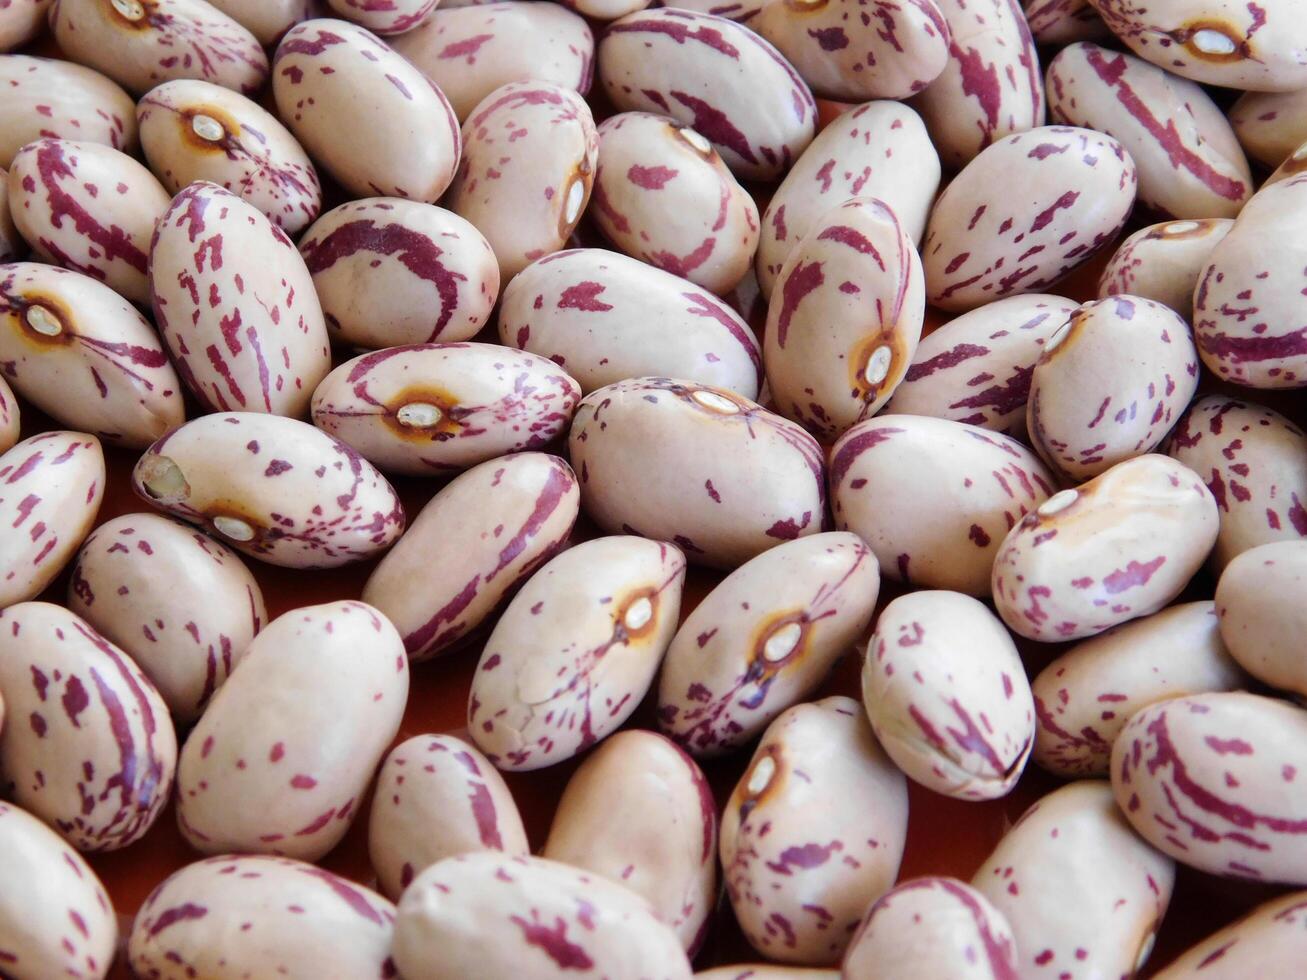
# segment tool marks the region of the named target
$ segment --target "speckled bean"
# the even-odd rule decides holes
[[[742,23],[747,23],[754,19],[768,0],[675,0],[674,4],[665,2],[665,6],[673,6],[683,9],[727,18]]]
[[[318,5],[317,0],[207,0],[211,5],[217,8],[250,31],[263,46],[273,46],[289,28],[311,16]]]
[[[381,36],[402,34],[418,27],[432,14],[439,0],[327,0],[327,4],[340,17],[356,23]]]
[[[0,263],[7,263],[22,257],[27,253],[27,245],[14,224],[10,209],[10,198],[8,186],[8,173],[0,167]]]
[[[0,11],[0,52],[8,52],[24,45],[38,36],[45,25],[51,0],[10,0]]]
[[[570,457],[580,476],[583,509],[601,528],[676,542],[695,563],[732,569],[777,544],[823,531],[825,494],[822,452],[817,442],[800,427],[729,391],[662,378],[641,378],[601,388],[585,398],[577,409],[569,439]]]
[[[1289,980],[1307,952],[1303,937],[1307,937],[1307,892],[1294,892],[1261,904],[1237,921],[1209,936],[1154,975],[1157,980],[1243,980],[1250,977],[1259,977]]]
[[[137,494],[157,508],[210,531],[242,553],[276,565],[295,568],[334,567],[374,556],[399,538],[405,523],[404,511],[392,487],[377,470],[346,445],[308,424],[291,419],[251,413],[226,413],[203,416],[183,425],[152,445],[136,464],[132,481]]]
[[[68,610],[45,602],[25,602],[0,610],[0,686],[13,719],[0,737],[0,766],[6,778],[5,796],[58,830],[74,847],[86,852],[116,850],[139,840],[153,825],[171,794],[177,759],[177,741],[167,708],[154,687],[129,657]]]
[[[1033,38],[1038,44],[1061,45],[1084,41],[1095,41],[1110,37],[1111,33],[1088,0],[1025,0],[1025,16]]]
[[[892,886],[903,854],[908,818],[907,782],[877,743],[860,704],[844,696],[791,707],[770,725],[727,804],[722,818],[720,852],[727,892],[746,938],[757,951],[774,960],[805,965],[827,965],[839,962],[866,908]]]
[[[1307,611],[1302,600],[1307,588],[1307,541],[1281,541],[1248,550],[1232,561],[1221,575],[1215,594],[1221,634],[1233,658],[1254,676],[1265,683],[1301,696],[1307,695],[1307,669],[1303,656],[1303,638],[1307,633]]]
[[[6,452],[18,442],[20,435],[20,409],[12,390],[0,373],[0,455]]]
[[[1233,226],[1232,219],[1203,219],[1205,220],[1164,222],[1141,229],[1125,239],[1104,267],[1098,286],[1098,298],[1122,294],[1130,294],[1151,299],[1172,309],[1188,320],[1193,318],[1193,297],[1198,278],[1212,252]]]
[[[1281,93],[1246,92],[1229,108],[1228,117],[1236,135],[1247,154],[1269,168],[1276,168],[1307,139],[1307,87]]]
[[[470,689],[468,724],[472,739],[495,765],[506,771],[533,770],[563,761],[603,739],[627,719],[646,694],[677,625],[686,563],[681,550],[661,542],[621,536],[593,539],[564,552],[542,567],[512,599],[484,646]]]
[[[215,690],[220,687],[268,616],[259,584],[232,551],[194,529],[146,512],[119,516],[100,526],[86,541],[73,566],[68,594],[68,608],[129,654],[155,686],[179,723],[197,719]]]
[[[134,150],[137,144],[134,100],[115,83],[100,73],[72,62],[12,54],[0,56],[0,89],[5,95],[0,101],[0,167],[8,169],[18,150],[31,141],[44,137],[62,138],[101,143],[126,152]]]

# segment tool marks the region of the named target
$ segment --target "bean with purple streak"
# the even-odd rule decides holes
[[[327,0],[327,4],[338,16],[356,23],[381,36],[398,35],[419,27],[434,11],[440,0]]]
[[[1289,980],[1307,953],[1307,927],[1307,892],[1295,892],[1261,903],[1246,915],[1197,944],[1154,975],[1157,980],[1243,980],[1250,977],[1258,977]]]
[[[100,143],[130,153],[138,145],[134,101],[121,87],[100,73],[72,62],[12,54],[0,55],[0,87],[6,94],[0,101],[0,168],[8,169],[18,151],[28,143],[43,137],[61,138]]]
[[[1234,659],[1259,681],[1300,696],[1307,695],[1307,668],[1303,656],[1303,638],[1307,633],[1307,609],[1301,601],[1307,589],[1307,541],[1281,541],[1256,547],[1242,553],[1226,567],[1217,584],[1215,598],[1221,636]]]
[[[722,17],[747,24],[753,20],[768,0],[677,0],[675,6],[683,9]]]
[[[1211,219],[1164,222],[1143,228],[1126,238],[1104,267],[1098,286],[1098,297],[1102,299],[1113,295],[1130,294],[1147,298],[1170,308],[1189,321],[1193,319],[1193,297],[1199,276],[1213,250],[1224,238],[1234,224],[1232,219],[1215,218]]]
[[[4,169],[0,169],[0,263],[8,263],[23,257],[27,250],[27,245],[14,223],[10,209],[11,208],[8,181],[8,174]]]
[[[1070,44],[1082,41],[1096,41],[1111,37],[1111,33],[1088,0],[1026,0],[1024,12],[1032,37],[1037,44],[1056,45]]]
[[[1246,92],[1228,109],[1228,117],[1236,135],[1249,156],[1269,168],[1276,168],[1307,140],[1307,87],[1281,93],[1263,92]]]
[[[246,28],[265,46],[273,46],[290,27],[313,16],[319,0],[208,0],[209,3]]]
[[[20,410],[15,396],[8,383],[4,380],[4,376],[0,372],[0,454],[6,453],[19,441],[21,429],[20,422]]]
[[[23,46],[37,37],[45,26],[51,0],[11,0],[0,7],[0,52],[8,52]]]
[[[562,762],[605,738],[629,717],[647,692],[676,628],[685,574],[685,558],[679,549],[662,542],[627,536],[592,539],[563,552],[543,566],[512,599],[484,645],[471,686],[468,714],[470,737],[494,764],[505,771],[529,771]]]
[[[178,723],[197,720],[215,690],[221,686],[267,618],[262,592],[255,579],[231,550],[194,529],[153,514],[137,513],[116,517],[97,528],[86,541],[73,566],[67,600],[67,607],[131,657],[156,687]],[[205,597],[202,603],[193,602],[195,594]],[[177,589],[180,582],[188,583],[186,591]]]

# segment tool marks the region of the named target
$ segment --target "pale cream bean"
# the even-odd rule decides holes
[[[22,46],[37,37],[45,25],[51,0],[10,0],[0,11],[0,52],[7,52]]]
[[[60,0],[51,7],[51,30],[63,53],[72,60],[103,72],[138,96],[161,82],[179,78],[201,78],[232,89],[251,94],[261,88],[269,75],[268,59],[258,40],[243,26],[204,0]]]
[[[327,871],[298,861],[249,855],[217,857],[187,865],[164,880],[147,899],[135,918],[126,952],[132,969],[138,976],[169,980],[190,980],[197,975],[214,980],[234,980],[267,974],[291,980],[315,980],[327,976],[370,978],[395,975],[390,956],[395,908],[381,896]]]
[[[1126,238],[1106,264],[1099,281],[1098,294],[1099,299],[1113,295],[1130,294],[1147,298],[1173,309],[1187,320],[1193,320],[1193,297],[1198,278],[1214,248],[1222,241],[1234,224],[1233,219],[1204,219],[1164,222],[1143,228]]]
[[[621,731],[596,749],[569,780],[559,800],[541,856],[594,873],[622,885],[649,901],[659,918],[675,930],[688,955],[693,956],[706,935],[716,896],[717,814],[711,790],[697,764],[669,740],[650,731]]]
[[[680,550],[666,543],[625,536],[593,539],[568,550],[545,564],[514,597],[486,641],[471,686],[467,724],[474,742],[496,766],[507,771],[532,770],[564,761],[606,737],[629,717],[648,690],[677,625],[686,561]]]
[[[302,21],[310,18],[319,4],[319,0],[207,0],[211,5],[217,8],[250,31],[263,46],[273,46],[289,28]]]
[[[645,8],[650,5],[650,0],[563,0],[566,6],[590,18],[602,21],[610,21]]]
[[[6,95],[0,102],[0,167],[8,169],[16,153],[28,143],[43,137],[62,138],[100,143],[131,153],[138,143],[133,99],[115,83],[100,73],[72,62],[12,54],[0,56],[0,88]]]
[[[706,14],[719,16],[743,23],[748,23],[755,18],[765,4],[767,0],[676,0],[665,5]]]
[[[866,908],[893,885],[903,853],[908,821],[907,782],[875,740],[860,704],[847,697],[831,697],[788,709],[770,725],[727,804],[722,818],[720,852],[727,893],[749,944],[770,959],[804,966],[838,964]]]
[[[1263,184],[1263,188],[1289,179],[1307,171],[1307,142],[1288,156],[1268,178]]]
[[[993,594],[996,608],[1010,629],[1028,638],[1053,642],[1092,636],[1120,624],[1160,610],[1179,594],[1209,555],[1218,532],[1218,510],[1211,493],[1194,472],[1164,456],[1149,454],[1122,462],[1082,486],[1061,491],[1019,522],[1001,544],[993,566]]]
[[[280,417],[246,412],[205,415],[174,430],[149,448],[133,469],[133,488],[142,499],[178,518],[202,527],[242,553],[276,565],[295,568],[330,568],[376,556],[399,537],[405,525],[405,513],[392,487],[378,471],[345,444],[305,423]]]
[[[6,453],[18,442],[20,435],[20,411],[16,398],[7,382],[0,375],[0,454]]]
[[[763,964],[748,964],[746,965],[726,966],[709,969],[694,974],[695,980],[840,980],[840,970],[832,970]]]
[[[0,457],[0,608],[38,596],[69,562],[94,523],[104,492],[106,481],[105,461],[100,443],[94,436],[79,432],[58,431],[39,434],[13,446]]]
[[[1229,108],[1228,117],[1236,135],[1248,155],[1267,167],[1276,168],[1307,139],[1307,87],[1281,93],[1259,92],[1246,92]]]
[[[5,773],[12,800],[56,829],[79,851],[94,852],[121,849],[140,839],[156,821],[171,793],[177,762],[177,740],[167,708],[152,684],[124,652],[112,645],[72,612],[46,602],[23,602],[0,611],[0,686],[12,717],[0,738],[0,767]]]
[[[108,894],[90,866],[55,833],[30,814],[8,803],[0,803],[0,863],[5,869],[5,885],[0,890],[0,959],[5,975],[16,980],[42,980],[58,975],[97,980],[106,976],[114,961],[118,927]]]
[[[8,173],[0,167],[0,262],[7,263],[23,257],[27,250],[27,245],[14,223],[11,212],[10,197],[8,185]]]
[[[328,5],[340,17],[355,22],[381,36],[402,34],[419,27],[432,13],[440,0],[385,0],[379,3],[374,0],[327,0]]]
[[[649,980],[689,980],[693,972],[673,930],[658,919],[650,905],[631,891],[605,879],[546,859],[481,852],[443,860],[419,875],[400,901],[395,928],[394,958],[401,975],[418,980],[461,980],[472,975],[482,980],[516,980],[527,975],[534,980],[564,980],[582,970],[606,977],[640,977]]]
[[[529,847],[519,811],[501,774],[471,744],[449,735],[416,735],[390,751],[378,776],[369,822],[369,856],[382,892],[397,899],[420,872],[445,858],[482,850],[500,851],[513,856],[527,856]]]
[[[658,698],[658,726],[696,758],[710,758],[731,750],[754,738],[782,711],[807,698],[825,678],[837,660],[859,642],[871,619],[879,591],[879,568],[871,551],[855,534],[834,531],[787,542],[747,562],[719,584],[693,610],[678,631],[663,663]]]
[[[783,542],[824,530],[825,490],[822,452],[818,443],[799,426],[730,391],[664,378],[641,378],[599,389],[581,401],[569,437],[570,457],[579,474],[584,511],[603,529],[675,542],[696,563],[731,569]]]
[[[262,592],[255,579],[231,550],[194,529],[153,514],[137,513],[117,517],[100,526],[86,541],[73,566],[68,595],[68,608],[129,654],[156,687],[176,720],[184,723],[198,718],[215,690],[221,686],[267,618]]]
[[[1033,761],[1062,778],[1108,775],[1112,744],[1135,711],[1158,701],[1189,694],[1245,688],[1249,681],[1223,643],[1219,632],[1216,605],[1209,600],[1174,606],[1079,643],[1049,663],[1032,682],[1037,719]]]
[[[457,120],[443,92],[420,70],[365,29],[341,20],[316,19],[294,26],[279,43],[273,64],[273,92],[279,116],[313,158],[354,196],[393,196],[434,203],[447,189],[460,161],[461,141]]]
[[[981,597],[989,596],[992,564],[1005,534],[1056,491],[1056,480],[1035,454],[1012,438],[969,425],[922,416],[882,415],[851,428],[831,449],[829,471],[831,495],[836,527],[860,534],[876,554],[883,577],[919,586],[950,589]]]
[[[1307,609],[1302,601],[1307,587],[1307,541],[1282,541],[1246,550],[1229,564],[1219,579],[1215,595],[1221,635],[1234,659],[1260,681],[1301,696],[1307,694],[1307,669],[1303,656],[1303,638],[1307,630]]]
[[[1032,805],[1006,834],[970,882],[1007,919],[1017,943],[1019,976],[1033,980],[1081,980],[1135,975],[1147,960],[1171,897],[1176,873],[1173,862],[1136,837],[1114,803],[1111,788],[1102,781],[1080,781],[1061,787]]]
[[[402,719],[409,686],[408,664],[398,632],[378,611],[358,601],[343,601],[292,610],[272,621],[257,636],[188,737],[178,765],[178,824],[186,841],[203,853],[256,852],[316,861],[332,849],[348,830],[362,797]]]
[[[1033,38],[1038,44],[1058,45],[1069,44],[1081,41],[1095,41],[1111,37],[1111,33],[1088,0],[1026,0],[1024,11]]]
[[[1304,939],[1307,935],[1307,892],[1294,892],[1261,904],[1237,921],[1209,936],[1154,975],[1157,980],[1245,980],[1251,976],[1269,980],[1291,980],[1307,949]]]

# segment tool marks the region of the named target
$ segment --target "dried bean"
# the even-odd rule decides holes
[[[339,16],[356,23],[381,36],[402,34],[418,27],[433,13],[439,0],[357,0],[327,0],[328,5]]]
[[[1124,239],[1104,268],[1098,286],[1099,299],[1121,294],[1132,294],[1150,299],[1172,309],[1188,320],[1193,320],[1193,296],[1198,279],[1213,250],[1224,238],[1235,223],[1230,219],[1205,219],[1194,221],[1165,222],[1145,227]]]
[[[1307,584],[1307,541],[1282,541],[1253,548],[1241,554],[1230,563],[1220,577],[1215,594],[1221,635],[1234,659],[1260,681],[1299,695],[1307,695],[1307,672],[1304,668],[1302,643],[1307,627],[1307,610],[1302,601]]]
[[[1307,87],[1282,93],[1262,92],[1245,92],[1229,109],[1228,116],[1235,133],[1247,154],[1267,167],[1276,168],[1307,139]]]
[[[1242,980],[1249,977],[1288,978],[1306,952],[1303,939],[1307,934],[1307,893],[1294,892],[1261,904],[1237,921],[1200,942],[1155,975],[1156,980]]]
[[[134,101],[122,88],[100,73],[70,62],[18,55],[0,55],[0,85],[6,96],[0,100],[0,168],[8,169],[18,151],[28,143],[43,137],[60,138],[100,143],[130,153],[138,145]]]

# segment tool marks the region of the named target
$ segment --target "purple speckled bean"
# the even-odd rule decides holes
[[[695,607],[677,633],[667,653],[660,678],[658,718],[660,728],[696,758],[710,758],[731,750],[758,735],[780,712],[807,698],[868,627],[879,591],[879,567],[867,546],[854,534],[831,531],[785,543],[747,562],[724,580]]]
[[[483,850],[499,851],[514,856],[529,855],[529,846],[519,811],[501,774],[471,745],[451,735],[419,735],[408,739],[390,751],[378,776],[369,822],[369,855],[383,893],[397,899],[417,874],[445,858]]]
[[[291,980],[311,980],[323,977],[387,978],[396,975],[390,955],[395,909],[384,897],[327,871],[298,861],[249,855],[217,857],[187,865],[157,886],[135,917],[127,952],[132,971],[143,980],[191,980],[198,975],[213,980],[234,980],[267,974]]]
[[[273,62],[272,87],[279,116],[315,160],[355,197],[392,196],[435,203],[450,184],[459,162],[462,144],[457,121],[445,95],[425,74],[370,32],[345,21],[318,18],[295,26],[280,42]]]
[[[221,686],[267,618],[262,592],[256,580],[231,550],[194,529],[153,514],[137,513],[120,516],[99,527],[86,541],[73,566],[68,594],[68,608],[129,654],[155,686],[178,722],[197,719],[215,690]],[[187,590],[178,590],[178,582],[187,582]],[[195,594],[205,597],[202,603],[193,602]]]
[[[657,541],[620,536],[593,539],[566,551],[543,566],[513,598],[484,646],[471,686],[467,723],[473,740],[495,765],[508,772],[533,770],[569,759],[615,730],[631,715],[648,690],[677,625],[686,561],[679,548]]]
[[[20,435],[20,409],[12,390],[0,373],[0,454],[6,453],[18,442]]]
[[[39,434],[13,446],[0,457],[0,608],[38,596],[62,570],[95,522],[106,484],[105,462],[100,443],[94,436],[78,432],[57,431]]]
[[[1138,838],[1115,805],[1110,787],[1104,781],[1080,781],[1061,787],[1030,806],[999,843],[970,883],[1007,919],[1015,937],[1018,954],[1018,975],[1026,980],[1092,980],[1134,976],[1147,960],[1171,897],[1175,876],[1174,864]]]
[[[115,956],[118,928],[108,894],[90,866],[56,834],[35,817],[8,803],[0,803],[0,863],[5,869],[5,884],[0,889],[0,958],[5,974],[15,980],[42,980],[55,976],[99,980],[107,974]]]
[[[23,257],[27,251],[27,245],[14,223],[10,209],[10,198],[7,172],[0,167],[0,263],[7,263]]]
[[[989,595],[991,567],[1004,535],[1026,515],[1045,501],[1056,489],[1056,480],[1036,455],[1015,439],[966,424],[921,416],[883,415],[854,426],[832,447],[828,472],[836,527],[858,533],[876,553],[883,577],[920,586],[951,589],[982,597]]]
[[[116,850],[139,840],[153,825],[171,794],[177,759],[177,739],[166,707],[155,688],[129,657],[68,610],[45,602],[23,602],[0,611],[0,682],[11,718],[0,739],[0,760],[6,796],[59,831],[73,846],[84,852]]]
[[[288,29],[296,24],[313,16],[319,0],[208,0],[209,3],[245,27],[265,46],[275,45]]]
[[[1170,458],[1151,453],[1122,462],[1078,488],[1060,491],[1014,527],[999,549],[993,565],[993,596],[998,611],[1011,630],[1031,639],[1054,642],[1091,636],[1117,625],[1158,611],[1179,594],[1207,558],[1216,539],[1219,521],[1217,503],[1198,475]]]
[[[45,25],[51,0],[9,0],[0,6],[0,52],[7,52],[23,46],[38,36]]]
[[[323,316],[308,270],[289,237],[252,204],[212,183],[198,181],[179,193],[156,228],[150,259],[153,310],[160,334],[173,355],[182,380],[208,411],[264,412],[299,417],[307,410],[314,389],[330,370],[329,341]]]
[[[1230,656],[1219,634],[1215,604],[1208,600],[1175,606],[1116,628],[1072,647],[1045,667],[1032,683],[1037,719],[1033,761],[1061,778],[1108,775],[1112,745],[1130,717],[1143,707],[1168,698],[1202,692],[1240,689],[1248,684],[1248,678]]]
[[[1098,285],[1099,299],[1113,295],[1128,294],[1148,298],[1172,309],[1188,320],[1192,320],[1194,291],[1199,277],[1216,245],[1221,242],[1235,223],[1230,219],[1202,219],[1159,223],[1139,230],[1124,240],[1105,266]]]
[[[136,464],[132,481],[137,494],[157,508],[211,531],[240,552],[275,565],[296,568],[330,568],[376,556],[402,535],[405,513],[392,487],[378,471],[351,448],[310,425],[283,417],[245,413],[224,413],[204,416],[183,425],[152,445]]]
[[[598,249],[574,249],[548,257],[527,267],[505,289],[497,321],[500,343],[550,358],[576,378],[586,393],[639,376],[665,375],[727,389],[748,398],[756,398],[761,380],[761,349],[749,324],[723,302],[693,283],[619,253]]]
[[[1236,135],[1248,155],[1269,168],[1276,168],[1307,140],[1307,87],[1281,93],[1246,92],[1228,109],[1228,117]]]
[[[814,138],[817,112],[811,91],[789,63],[770,43],[734,21],[686,10],[664,9],[634,13],[610,25],[598,49],[599,76],[608,97],[618,109],[662,112],[690,126],[707,139],[736,174],[746,179],[773,180],[780,178]]]
[[[177,821],[183,835],[194,848],[209,854],[237,852],[267,853],[315,861],[331,850],[347,832],[361,798],[401,723],[409,687],[408,663],[398,631],[376,610],[361,602],[343,601],[292,610],[272,621],[256,637],[191,732],[182,751],[177,773]]]
[[[1221,575],[1215,595],[1221,635],[1234,659],[1260,681],[1301,696],[1307,695],[1307,667],[1304,663],[1302,642],[1307,630],[1307,611],[1302,600],[1307,588],[1307,541],[1281,541],[1250,549],[1233,560]]]
[[[258,40],[243,26],[203,0],[58,0],[51,8],[50,21],[53,34],[65,56],[105,74],[138,96],[161,82],[181,78],[201,78],[244,93],[258,92],[268,78],[268,59]]]
[[[1085,41],[1096,41],[1111,37],[1111,33],[1088,0],[1026,0],[1024,12],[1032,37],[1038,44],[1061,45]]]
[[[727,390],[662,378],[640,378],[596,390],[579,405],[569,437],[570,458],[580,477],[583,507],[590,518],[611,534],[619,531],[677,543],[693,563],[731,569],[785,541],[818,533],[824,529],[825,489],[822,449],[806,430]]]
[[[1237,921],[1200,942],[1153,976],[1157,980],[1246,980],[1251,977],[1289,978],[1307,954],[1307,892],[1294,892],[1261,904]]]
[[[91,277],[43,264],[17,263],[0,267],[0,368],[17,393],[65,425],[92,432],[105,441],[130,448],[141,449],[185,420],[180,382],[148,321],[126,300]]]
[[[693,957],[705,938],[716,901],[717,815],[711,789],[697,764],[666,738],[651,731],[621,731],[596,749],[572,776],[560,797],[541,856],[602,876],[623,885],[650,902],[660,919],[672,927],[689,955]]]
[[[831,697],[788,709],[771,724],[726,805],[721,824],[720,856],[728,895],[745,936],[756,950],[773,960],[804,965],[829,965],[839,962],[866,908],[893,885],[903,855],[908,819],[907,781],[876,742],[861,706],[849,697]]]
[[[8,169],[16,153],[26,144],[42,137],[62,138],[101,143],[126,152],[132,152],[137,144],[134,100],[110,79],[91,69],[66,61],[17,55],[0,55],[0,90],[5,94],[0,100],[0,167]]]
[[[394,960],[403,976],[431,980],[459,980],[474,976],[481,980],[565,980],[582,972],[598,976],[660,980],[691,980],[692,970],[674,931],[660,921],[649,904],[622,885],[547,859],[482,852],[447,859],[425,870],[405,893],[398,907],[394,946]]]
[[[328,6],[340,17],[355,22],[379,35],[398,35],[419,27],[434,11],[439,0],[327,0]]]
[[[909,880],[882,896],[868,911],[842,963],[843,980],[877,980],[884,977],[948,978],[952,980],[1017,980],[1019,974],[1016,941],[1004,916],[978,891],[955,878],[925,877]]]
[[[1134,164],[1125,148],[1110,136],[1081,128],[1048,126],[1009,136],[986,148],[958,175],[936,202],[921,253],[925,270],[928,302],[947,311],[964,311],[1009,295],[1039,291],[1059,281],[1116,238],[1135,201],[1136,177]],[[995,198],[994,187],[1021,186],[1026,193]]]

